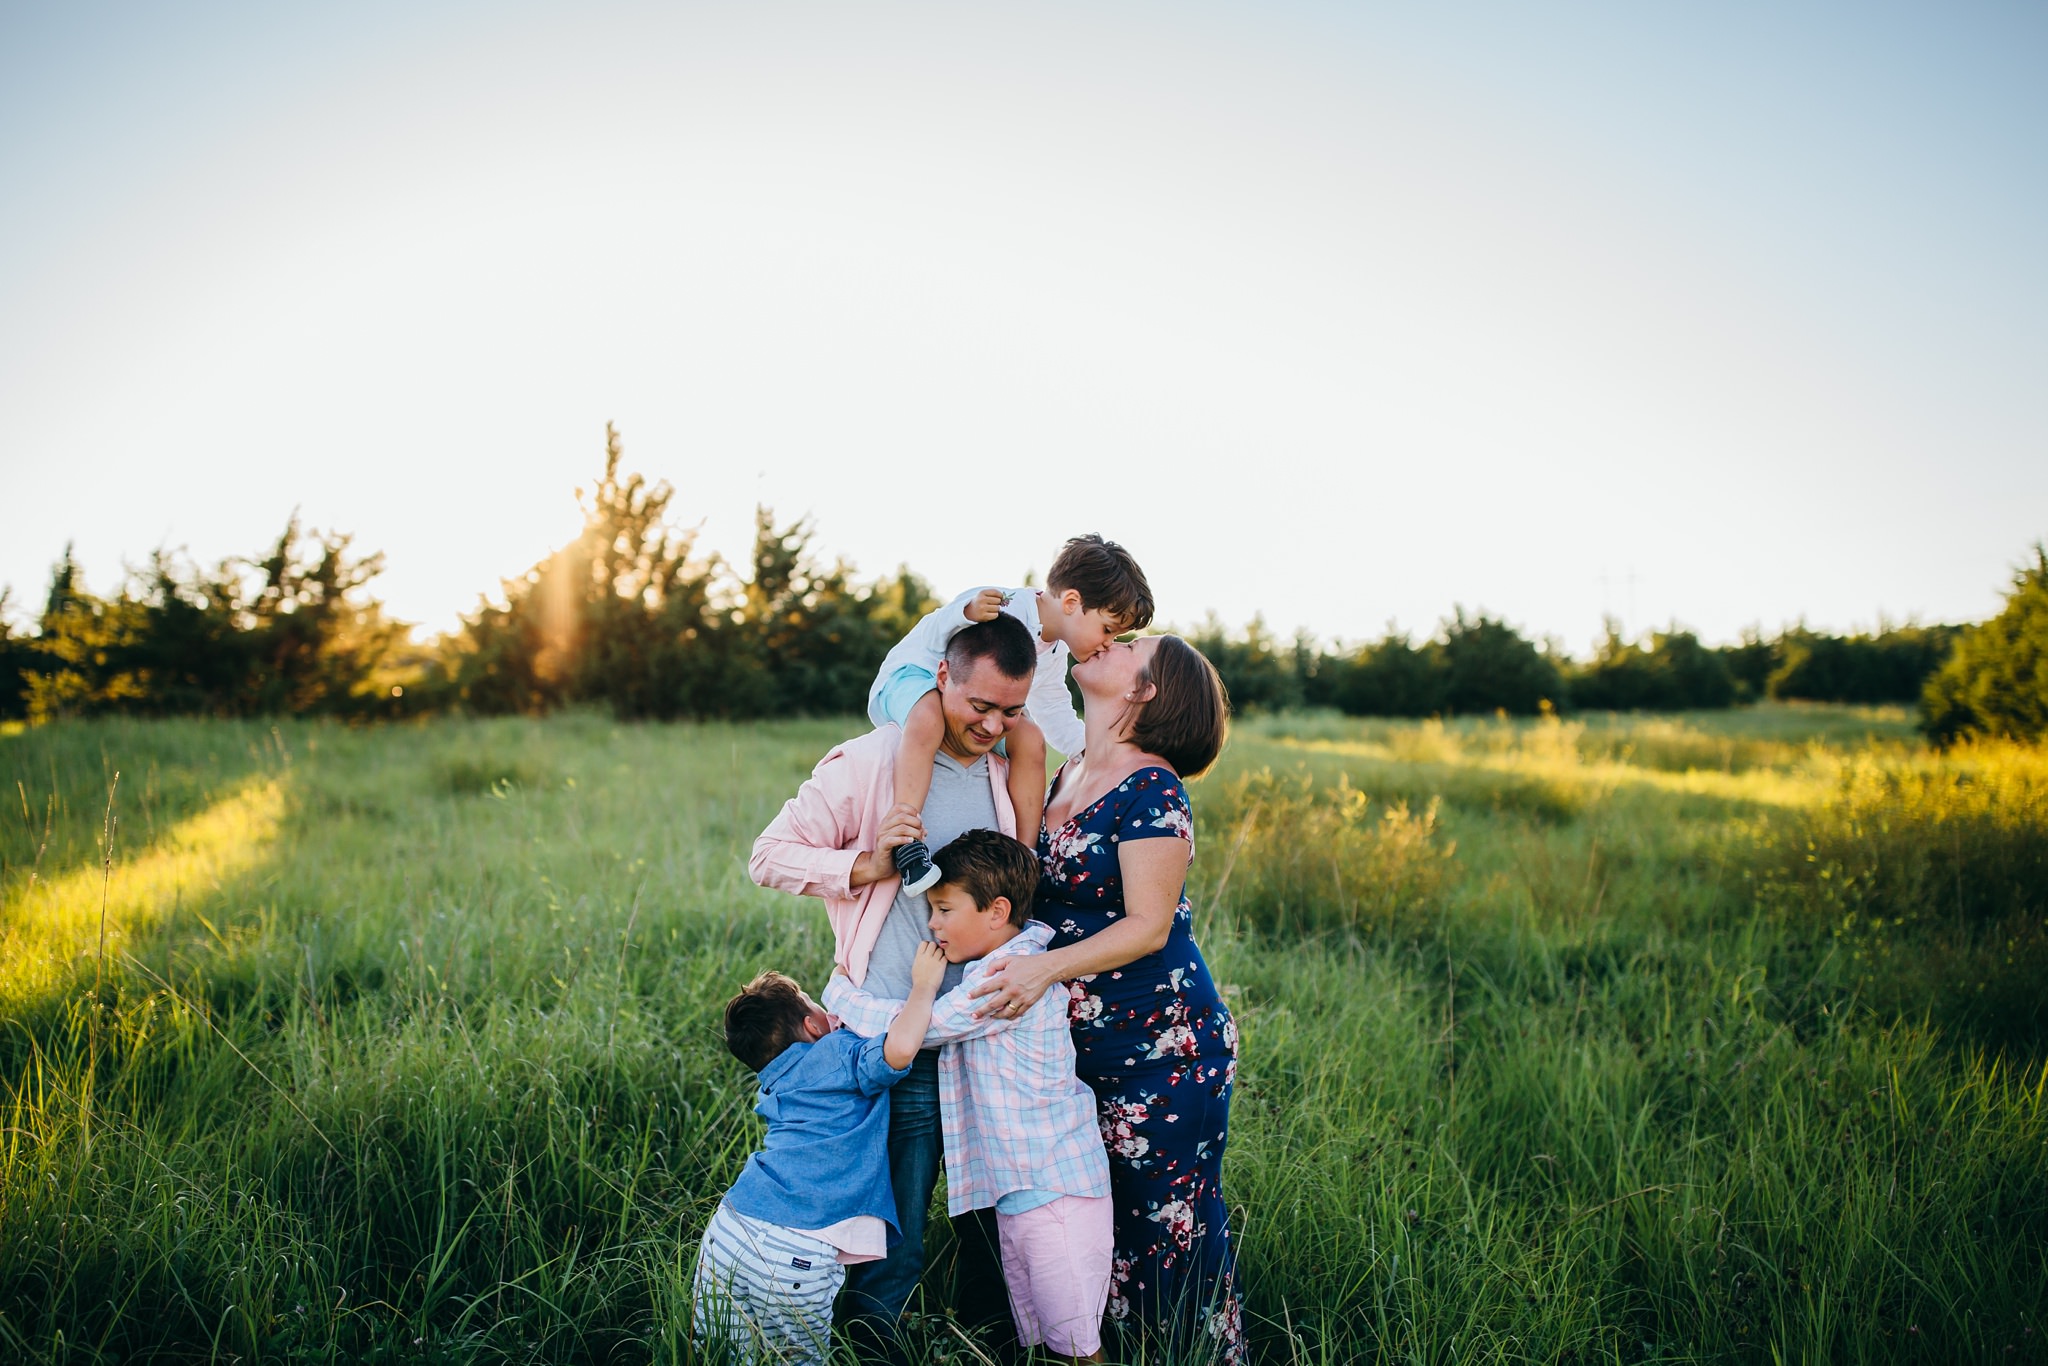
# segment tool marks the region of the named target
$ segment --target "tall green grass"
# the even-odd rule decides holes
[[[2018,748],[1925,753],[1900,715],[1776,707],[1729,716],[1435,725],[1279,716],[1241,726],[1220,770],[1198,784],[1197,928],[1245,1037],[1227,1176],[1259,1356],[1268,1361],[2039,1360],[2048,1292],[2048,1140],[2040,1004],[2048,759]],[[23,1360],[691,1361],[687,1284],[698,1231],[757,1137],[748,1076],[719,1046],[717,1010],[736,984],[766,965],[816,980],[830,960],[822,914],[746,881],[747,845],[846,724],[640,727],[575,716],[385,729],[169,721],[49,727],[0,737],[0,764],[17,809],[0,830],[0,1355]],[[941,1318],[913,1328],[920,1355],[977,1359]],[[112,859],[102,844],[116,770]]]

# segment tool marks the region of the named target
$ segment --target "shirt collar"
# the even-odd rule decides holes
[[[1053,926],[1037,920],[1028,920],[1017,934],[984,956],[984,961],[1028,951],[1030,947],[1045,948],[1054,934]]]
[[[797,1041],[788,1046],[758,1074],[759,1088],[767,1092],[784,1075],[795,1067],[812,1045],[809,1041]]]

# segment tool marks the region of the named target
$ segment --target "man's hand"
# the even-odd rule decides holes
[[[849,875],[849,886],[856,889],[897,875],[891,854],[893,850],[912,841],[924,838],[924,829],[918,809],[906,803],[897,803],[887,812],[877,833],[876,850],[860,854]]]
[[[876,849],[877,855],[886,855],[902,845],[924,838],[925,833],[920,811],[907,803],[896,803],[887,812],[878,831]]]
[[[994,620],[1010,600],[1011,595],[998,589],[988,588],[980,591],[965,606],[962,613],[969,621],[980,623]]]
[[[911,965],[911,979],[913,991],[928,991],[935,995],[942,982],[947,963],[944,951],[935,943],[927,941],[919,944]]]

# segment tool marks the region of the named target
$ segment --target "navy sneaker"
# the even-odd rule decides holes
[[[941,870],[933,863],[927,844],[921,840],[915,840],[895,848],[892,856],[896,867],[903,880],[903,891],[910,895],[921,894],[940,882],[942,875]]]

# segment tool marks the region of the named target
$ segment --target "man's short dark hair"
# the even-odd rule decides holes
[[[1047,574],[1047,587],[1056,594],[1071,588],[1079,593],[1083,610],[1099,609],[1118,621],[1126,632],[1140,630],[1150,623],[1154,609],[1153,598],[1143,571],[1125,548],[1094,533],[1068,539]]]
[[[1037,661],[1037,650],[1029,629],[1015,617],[1001,613],[992,620],[969,625],[952,637],[944,654],[954,676],[965,674],[978,660],[989,659],[1004,677],[1013,679],[1031,676]]]
[[[1229,707],[1226,688],[1212,663],[1200,651],[1176,635],[1164,635],[1139,681],[1155,685],[1155,695],[1145,703],[1128,736],[1137,749],[1163,758],[1184,780],[1196,777],[1214,762],[1227,736]]]
[[[780,972],[767,971],[758,975],[727,1003],[723,1020],[727,1045],[732,1054],[757,1074],[800,1037],[809,1009],[796,982]]]
[[[960,888],[983,910],[1000,897],[1008,898],[1010,906],[1009,924],[1021,928],[1026,922],[1041,872],[1035,852],[1019,841],[996,830],[974,829],[966,831],[933,855],[933,860],[943,871],[941,884]]]

